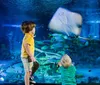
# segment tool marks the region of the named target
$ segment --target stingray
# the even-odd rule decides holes
[[[71,36],[80,35],[82,24],[82,16],[80,14],[73,12],[70,11],[64,8],[60,8],[62,7],[58,8],[58,9],[50,21],[49,25],[48,26],[50,29],[52,31],[65,34],[68,36]]]

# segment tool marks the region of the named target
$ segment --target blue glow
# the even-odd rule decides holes
[[[2,77],[0,77],[0,81],[4,81],[4,78]]]
[[[22,25],[18,25],[10,24],[4,24],[1,26],[6,27],[18,27],[18,28]]]
[[[90,24],[95,23],[100,23],[100,21],[98,20],[96,21],[88,21],[85,23],[92,23]]]

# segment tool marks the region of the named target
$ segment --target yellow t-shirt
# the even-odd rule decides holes
[[[27,33],[26,32],[22,42],[21,55],[21,57],[26,58],[28,57],[28,55],[23,44],[24,42],[30,45],[29,46],[29,47],[32,54],[34,55],[34,39],[32,34]]]

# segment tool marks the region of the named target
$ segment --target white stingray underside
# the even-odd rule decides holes
[[[68,10],[63,8],[59,8],[54,15],[49,24],[49,25],[50,30],[57,32],[63,33],[68,35],[69,36],[72,34],[79,35],[80,33],[81,28],[80,30],[79,27],[76,25],[82,25],[82,18],[80,14],[72,12]]]

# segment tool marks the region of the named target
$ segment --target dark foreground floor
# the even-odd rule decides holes
[[[0,84],[1,85],[26,85],[24,83],[16,84],[4,83],[2,84]],[[38,84],[33,84],[36,85],[62,85],[60,84],[42,84],[36,83]],[[94,84],[76,84],[79,85],[100,85],[100,84],[92,83]],[[32,83],[31,85],[33,85]]]

